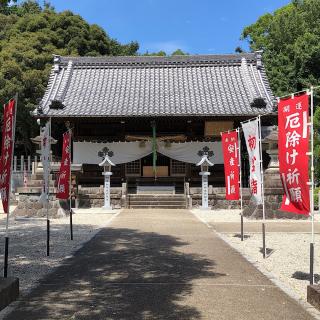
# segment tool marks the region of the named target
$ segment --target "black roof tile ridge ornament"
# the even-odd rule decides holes
[[[64,98],[65,98],[66,92],[68,88],[72,74],[73,64],[74,63],[70,60],[68,63],[68,66],[62,77],[62,81],[60,89],[59,87],[57,93],[55,100],[59,100],[59,101],[63,102]]]
[[[272,100],[272,95],[271,88],[269,87],[267,88],[266,84],[268,83],[267,78],[267,77],[263,68],[263,64],[262,59],[263,50],[259,50],[257,51],[256,51],[257,67],[260,82],[262,85],[262,87],[269,103],[271,104],[269,105],[274,105],[275,103],[276,102]]]
[[[57,88],[56,91],[55,97],[53,97],[50,107],[51,108],[55,109],[59,109],[64,107],[63,104],[64,99],[69,86],[70,80],[72,76],[73,64],[74,63],[70,60],[68,63],[67,68],[62,70],[60,77],[59,83]]]
[[[50,88],[50,90],[46,90],[46,91],[43,97],[36,110],[34,110],[33,114],[37,116],[38,115],[42,115],[43,113],[43,107],[45,107],[50,99],[53,90],[60,71],[60,65],[61,57],[58,55],[53,55],[53,64],[52,71],[49,76],[48,85],[47,83],[47,88]]]
[[[214,55],[196,55],[174,56],[163,57],[155,56],[112,56],[90,57],[80,57],[64,56],[60,57],[59,65],[66,65],[70,60],[73,61],[75,67],[88,66],[115,66],[119,67],[124,66],[148,66],[152,67],[159,66],[165,66],[190,65],[194,64],[199,65],[225,64],[229,65],[234,64],[241,64],[241,58],[244,57],[249,61],[256,63],[256,57],[255,53],[244,53],[242,54]]]
[[[250,69],[246,60],[243,56],[241,63],[241,71],[251,98],[251,100],[250,104],[252,108],[264,108],[268,105],[267,104],[265,100],[262,96],[257,80],[254,74],[253,66],[251,64]],[[261,63],[260,68],[263,67]],[[251,78],[250,73],[251,72],[252,76]],[[251,67],[251,71],[250,70]]]

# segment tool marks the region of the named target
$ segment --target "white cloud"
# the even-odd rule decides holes
[[[144,44],[142,44],[141,49],[142,52],[148,51],[149,52],[153,52],[164,51],[168,54],[170,54],[175,51],[175,50],[180,49],[183,51],[188,52],[188,48],[182,42],[173,40],[169,40],[171,41],[164,41],[152,42]]]

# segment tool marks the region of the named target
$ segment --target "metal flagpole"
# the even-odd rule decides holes
[[[311,87],[310,94],[311,98],[310,109],[311,109],[310,122],[307,124],[310,126],[311,144],[311,151],[307,154],[312,157],[311,158],[311,172],[310,193],[310,205],[311,225],[311,233],[310,254],[310,284],[312,285],[314,282],[314,154],[313,150],[314,146],[314,141],[313,114],[314,104],[313,87]]]
[[[260,164],[261,184],[261,190],[262,202],[263,218],[262,227],[263,247],[263,258],[266,258],[266,252],[265,225],[265,210],[264,191],[264,184],[263,167],[262,148],[262,143],[261,124],[261,117],[259,114],[258,118],[259,130],[259,134],[260,160]]]
[[[71,175],[72,171],[71,170],[71,141],[72,131],[73,130],[69,129],[69,150],[70,166],[70,170],[69,175],[70,173],[69,180],[69,209],[70,227],[70,239],[73,240],[73,223],[72,218],[73,213],[72,208],[71,189],[72,176]]]
[[[51,118],[49,118],[49,137],[48,141],[49,145],[49,160],[48,158],[49,164],[48,169],[49,173],[48,178],[47,200],[47,256],[51,255],[50,254],[50,229],[49,210],[49,201],[50,187],[50,183],[51,161]]]
[[[241,220],[241,241],[245,240],[244,239],[244,234],[243,215],[243,207],[242,188],[242,177],[241,158],[241,145],[240,132],[238,127],[236,130],[236,131],[238,135],[238,154],[239,160],[238,158],[239,174],[239,180],[240,198],[240,206],[241,214],[240,212]]]
[[[16,93],[15,98],[15,111],[14,120],[12,124],[12,129],[13,133],[12,134],[13,142],[11,160],[11,174],[9,182],[8,203],[8,211],[6,219],[6,225],[5,242],[4,263],[4,277],[7,278],[8,272],[8,265],[9,245],[9,225],[10,205],[11,184],[12,169],[13,165],[14,143],[15,145],[15,135],[16,119],[18,100],[18,93]]]

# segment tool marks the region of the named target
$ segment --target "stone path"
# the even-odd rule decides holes
[[[19,307],[4,319],[20,320],[37,319],[126,319],[130,320],[159,319],[208,319],[212,320],[237,319],[255,320],[260,319],[299,319],[308,320],[313,319],[302,307],[279,289],[236,252],[186,210],[125,210],[114,220],[109,227],[104,229],[53,273],[43,279],[38,287],[20,302]]]

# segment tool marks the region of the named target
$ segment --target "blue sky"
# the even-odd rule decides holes
[[[289,0],[67,0],[49,0],[58,12],[68,9],[83,16],[90,23],[95,23],[103,27],[110,36],[124,43],[134,40],[140,44],[140,52],[143,53],[147,51],[152,52],[163,50],[169,53],[178,48],[191,54],[208,54],[233,53],[237,45],[247,49],[247,43],[239,40],[242,31],[244,27],[256,21],[259,16],[268,12],[272,12],[278,8],[290,2]]]

